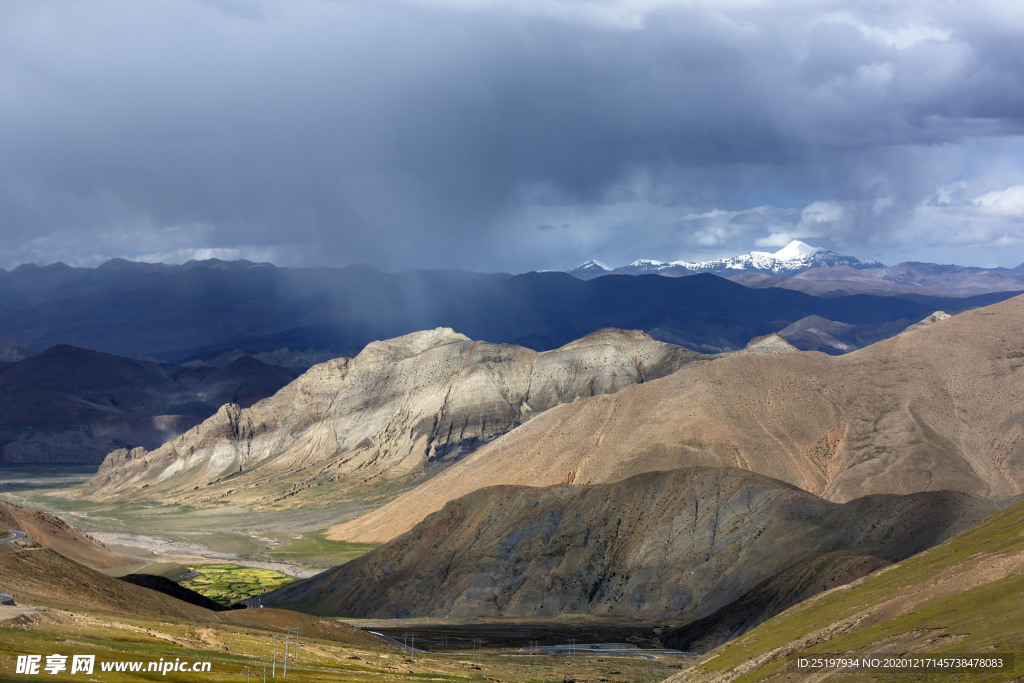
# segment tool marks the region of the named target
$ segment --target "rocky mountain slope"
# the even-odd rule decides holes
[[[937,311],[907,327],[903,321],[882,323],[877,325],[853,325],[827,320],[819,316],[808,316],[783,328],[778,334],[796,347],[802,350],[822,351],[831,355],[839,355],[851,352],[901,333],[915,330],[951,316],[943,311]]]
[[[49,463],[54,462],[97,463],[112,450],[125,446],[154,448],[214,414],[221,405],[232,401],[246,406],[273,393],[297,376],[294,370],[270,366],[249,357],[239,358],[222,368],[184,368],[163,363],[120,357],[62,344],[0,369],[0,463]]]
[[[204,423],[152,452],[123,450],[110,454],[91,483],[93,497],[145,498],[196,503],[224,498],[246,503],[310,504],[309,496],[349,495],[355,489],[370,494],[384,487],[399,486],[449,464],[552,407],[584,397],[615,392],[628,385],[653,380],[705,356],[655,340],[638,331],[602,330],[554,351],[539,353],[522,347],[475,342],[449,329],[437,329],[370,344],[356,358],[331,361],[314,367],[272,397],[245,409],[229,404]]]
[[[895,561],[935,544],[998,510],[1000,505],[957,492],[932,492],[901,496],[874,495],[842,504],[831,503],[785,483],[738,469],[694,468],[638,475],[619,482],[586,486],[488,487],[454,500],[410,531],[366,555],[314,577],[290,584],[263,596],[263,603],[322,614],[367,617],[551,616],[566,613],[691,618],[707,615],[750,591],[758,583],[809,558],[842,549]]]
[[[672,375],[606,396],[585,399],[553,409],[472,454],[468,458],[378,510],[334,528],[332,538],[385,541],[405,531],[443,504],[482,486],[502,484],[539,485],[617,481],[637,473],[686,466],[735,466],[781,479],[837,503],[867,494],[952,489],[997,499],[1024,492],[1024,296],[923,327],[838,358],[812,352],[771,355],[732,354],[708,363],[690,364]]]
[[[797,605],[729,643],[706,654],[694,666],[669,679],[672,683],[733,681],[739,679],[776,681],[807,680],[808,672],[795,671],[795,655],[834,653],[874,657],[911,657],[929,654],[976,653],[990,659],[1016,654],[1016,669],[959,672],[964,678],[986,680],[1017,680],[1020,672],[1019,654],[1024,648],[1019,606],[1024,585],[1024,503],[1018,503],[996,514],[938,546],[844,587],[833,589]],[[871,680],[879,678],[878,670],[845,671],[836,669],[819,671],[813,680]],[[908,680],[937,680],[956,677],[954,670],[903,673]]]

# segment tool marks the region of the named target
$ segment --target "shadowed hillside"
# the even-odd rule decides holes
[[[536,488],[503,486],[481,489],[450,503],[408,532],[368,554],[319,575],[284,586],[263,596],[263,603],[321,614],[368,617],[550,616],[567,613],[684,618],[703,617],[745,594],[760,582],[804,560],[840,549],[893,561],[930,547],[999,509],[999,505],[961,493],[944,491],[900,496],[873,495],[841,505],[825,501],[791,485],[738,469],[697,468],[644,474],[611,484]]]
[[[240,358],[222,368],[184,368],[163,363],[120,357],[62,344],[0,369],[0,462],[37,464],[59,462],[97,463],[112,450],[121,447],[155,447],[194,426],[229,401],[247,405],[274,393],[298,374],[282,367],[269,366],[249,357]]]

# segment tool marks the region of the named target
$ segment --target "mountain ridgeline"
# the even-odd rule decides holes
[[[601,328],[642,329],[656,339],[706,353],[741,349],[750,338],[776,332],[810,314],[849,325],[911,324],[939,309],[953,313],[1005,299],[1006,293],[983,294],[969,299],[934,297],[847,296],[824,298],[784,289],[750,289],[709,273],[677,278],[654,275],[604,277],[583,281],[565,273],[548,272],[517,275],[420,270],[386,274],[363,266],[334,269],[279,268],[271,265],[211,260],[177,266],[111,261],[95,269],[23,266],[0,274],[0,339],[13,339],[38,350],[62,343],[125,356],[144,355],[179,363],[216,358],[237,348],[251,354],[297,353],[348,355],[372,341],[447,326],[473,339],[521,345],[537,350],[552,350]]]
[[[844,550],[894,562],[934,545],[1000,509],[999,504],[956,492],[929,492],[904,496],[874,495],[841,505],[823,500],[794,486],[738,469],[690,468],[666,472],[651,472],[614,483],[540,488],[501,486],[480,489],[451,502],[406,533],[366,555],[309,579],[295,582],[263,596],[264,604],[328,615],[386,617],[553,616],[566,613],[685,619],[705,616],[739,598],[766,579],[814,556]]]
[[[841,267],[856,269],[872,269],[885,268],[880,262],[864,262],[855,257],[845,255],[826,249],[811,246],[798,240],[793,240],[775,253],[756,251],[737,256],[706,261],[679,261],[665,262],[647,259],[637,260],[626,266],[611,269],[598,261],[588,261],[567,272],[584,280],[610,273],[632,275],[655,273],[672,276],[687,275],[697,273],[735,274],[740,272],[792,276],[814,269]]]
[[[840,357],[808,352],[771,355],[729,354],[709,362],[689,364],[667,377],[558,407],[539,416],[377,510],[337,526],[331,535],[338,540],[382,542],[404,532],[445,503],[480,487],[503,484],[544,486],[567,482],[612,482],[643,472],[690,466],[737,467],[781,479],[829,500],[843,502],[863,495],[951,489],[997,500],[1024,493],[1024,296],[925,326]]]
[[[743,255],[707,261],[662,261],[642,259],[621,267],[611,268],[599,261],[588,261],[567,272],[584,280],[611,274],[618,275],[656,274],[677,277],[700,273],[713,273],[750,287],[770,287],[796,290],[818,295],[840,296],[858,293],[948,296],[969,296],[987,292],[1024,291],[1024,264],[1011,268],[987,268],[912,262],[901,263],[890,267],[877,262],[865,262],[855,257],[816,247],[794,240],[775,253],[753,251]]]
[[[477,342],[443,327],[370,344],[356,358],[335,360],[315,366],[272,397],[245,409],[229,404],[204,423],[152,452],[123,449],[110,454],[91,483],[93,497],[144,498],[195,503],[228,497],[235,502],[304,505],[336,495],[397,485],[444,467],[552,407],[584,397],[614,392],[631,384],[654,380],[706,356],[655,340],[638,331],[601,330],[554,351],[539,353],[523,347]]]

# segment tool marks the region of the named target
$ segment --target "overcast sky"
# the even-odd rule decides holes
[[[566,268],[593,257],[615,266],[640,258],[692,260],[780,248],[792,237],[867,259],[1014,266],[1024,261],[1024,4],[1018,0],[873,2],[811,0],[321,0],[0,0],[0,268],[24,262],[94,265],[112,257],[179,262],[194,257],[246,258],[286,265],[344,265],[361,262],[385,269],[453,267],[484,271]]]

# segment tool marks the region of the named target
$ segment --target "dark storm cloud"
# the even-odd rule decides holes
[[[0,9],[0,223],[9,262],[64,260],[89,264],[112,256],[178,259],[205,254],[308,264],[369,262],[382,267],[449,266],[481,269],[563,267],[593,256],[615,264],[641,257],[690,258],[744,251],[794,237],[884,260],[962,255],[1020,261],[1023,211],[1015,202],[1024,174],[1020,161],[1024,105],[1024,13],[1012,4],[986,3],[962,9],[939,3],[861,7],[849,3],[547,2],[287,2],[96,1],[5,4]]]

